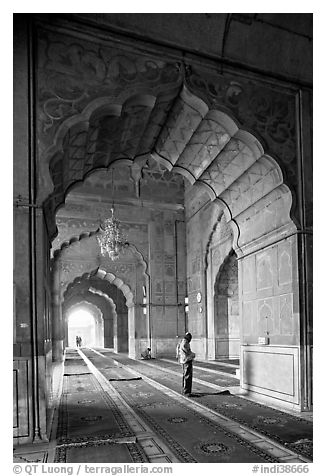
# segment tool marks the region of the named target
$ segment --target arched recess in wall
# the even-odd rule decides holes
[[[233,253],[235,260],[237,256],[233,248],[235,243],[234,234],[238,232],[232,221],[228,222],[224,211],[224,207],[218,206],[216,210],[216,218],[207,242],[204,260],[204,269],[206,288],[206,307],[207,317],[206,332],[208,339],[207,358],[211,359],[215,359],[219,357],[218,351],[222,357],[222,351],[221,344],[218,349],[217,343],[218,339],[218,329],[216,299],[216,281],[228,256]],[[227,341],[227,335],[224,335],[224,341]]]
[[[214,287],[214,323],[215,355],[217,359],[239,359],[240,353],[240,333],[239,310],[238,264],[235,252],[232,249],[221,266],[216,277]]]

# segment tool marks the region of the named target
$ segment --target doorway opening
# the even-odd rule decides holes
[[[104,331],[103,318],[95,317],[90,311],[81,308],[72,311],[68,316],[68,347],[76,347],[76,338],[77,336],[81,338],[81,346],[96,347],[104,347]]]

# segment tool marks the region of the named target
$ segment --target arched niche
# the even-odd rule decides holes
[[[237,235],[237,230],[227,218],[224,207],[220,206],[216,211],[215,222],[212,228],[206,247],[204,264],[206,287],[207,311],[207,359],[218,359],[218,347],[217,343],[218,335],[218,325],[216,313],[217,312],[216,303],[216,281],[218,276],[223,268],[223,264],[232,251],[235,242],[234,235]]]
[[[235,253],[232,249],[221,266],[215,280],[214,289],[214,319],[215,359],[234,359],[239,360],[240,352],[240,331],[239,308],[238,270],[237,258]]]

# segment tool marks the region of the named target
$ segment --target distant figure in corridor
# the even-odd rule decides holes
[[[148,347],[142,354],[141,352],[141,358],[147,360],[147,359],[151,359],[152,358],[151,355],[151,348]]]
[[[76,336],[76,345],[77,347],[81,347],[82,339],[80,336]]]
[[[190,343],[192,339],[192,333],[187,332],[184,337],[178,345],[177,348],[177,357],[180,364],[182,364],[183,373],[182,386],[182,392],[184,396],[191,397],[192,386],[193,368],[193,360],[195,357],[195,353],[191,352]]]

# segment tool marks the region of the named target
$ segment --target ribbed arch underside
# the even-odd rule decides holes
[[[106,291],[105,287],[105,283],[109,283],[113,285],[124,295],[126,302],[126,307],[131,307],[134,303],[134,299],[133,294],[129,286],[123,282],[120,278],[116,277],[113,273],[104,271],[101,267],[89,273],[85,273],[81,276],[77,277],[68,285],[66,290],[64,294],[65,299],[69,299],[71,295],[77,294],[80,292],[79,285],[87,283],[88,289],[88,293],[101,296],[103,299],[112,300],[109,295]],[[98,282],[103,282],[103,289],[100,283],[99,286]]]
[[[261,143],[249,132],[239,129],[235,121],[223,112],[210,109],[204,101],[190,93],[185,86],[176,97],[174,92],[156,97],[144,94],[132,96],[121,105],[111,103],[108,98],[103,98],[88,106],[82,114],[69,121],[70,127],[64,126],[59,130],[54,145],[48,152],[51,158],[49,167],[54,186],[53,192],[49,198],[48,206],[53,210],[63,203],[66,194],[71,185],[84,179],[89,172],[100,167],[109,167],[118,160],[131,164],[145,165],[147,158],[151,157],[163,164],[167,169],[183,175],[195,186],[205,188],[212,200],[219,200],[225,207],[229,219],[236,221],[240,229],[244,213],[251,208],[259,209],[264,199],[268,202],[279,201],[286,210],[287,218],[290,222],[290,212],[292,201],[291,192],[284,184],[280,167],[273,158],[265,154]]]

